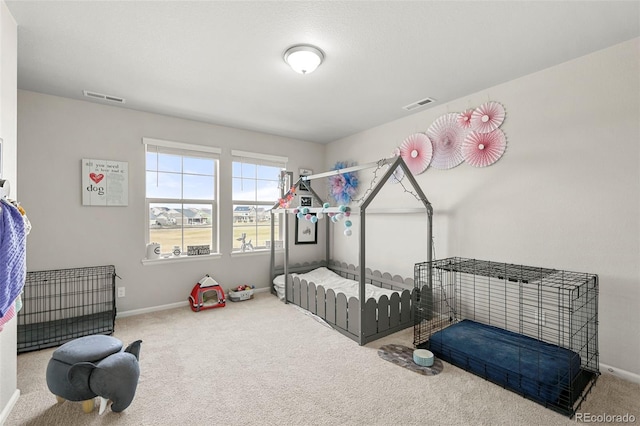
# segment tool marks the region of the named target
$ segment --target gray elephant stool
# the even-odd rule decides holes
[[[47,367],[46,379],[49,390],[57,397],[58,402],[71,401],[83,401],[83,409],[87,414],[94,409],[94,398],[100,395],[101,401],[99,414],[103,413],[108,400],[112,401],[111,409],[115,412],[120,412],[126,409],[131,403],[134,397],[140,373],[138,364],[141,340],[131,343],[124,351],[122,342],[114,337],[102,335],[93,335],[75,339],[64,344],[54,351]]]

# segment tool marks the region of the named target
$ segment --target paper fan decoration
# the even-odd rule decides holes
[[[417,175],[423,173],[429,165],[431,161],[433,153],[433,148],[428,136],[422,133],[415,133],[404,140],[399,148],[401,156],[408,167],[412,174]]]
[[[457,122],[459,126],[463,128],[468,129],[471,127],[471,119],[474,109],[470,109],[458,114],[457,118]]]
[[[488,102],[476,108],[473,112],[471,118],[471,130],[481,133],[488,133],[498,128],[503,123],[505,116],[505,111],[503,106],[497,102]]]
[[[338,203],[347,204],[350,202],[357,191],[358,181],[357,172],[353,171],[330,176],[328,179],[329,181],[329,188],[330,194]],[[338,170],[354,166],[356,163],[350,164],[338,161],[332,170]]]
[[[457,166],[462,163],[464,159],[461,152],[461,146],[468,131],[457,124],[458,113],[448,113],[435,120],[427,130],[426,133],[433,145],[433,157],[431,161],[431,166],[438,169],[449,169]]]
[[[504,154],[506,147],[506,138],[500,128],[488,133],[471,132],[465,139],[462,149],[462,153],[466,162],[475,167],[484,167],[494,163]]]

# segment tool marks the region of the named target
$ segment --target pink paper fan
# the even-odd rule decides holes
[[[480,106],[473,111],[471,118],[471,130],[481,133],[488,133],[498,128],[503,123],[505,116],[505,111],[503,106],[497,102],[489,102]]]
[[[457,118],[457,122],[459,126],[463,128],[468,129],[471,127],[471,119],[474,109],[470,109],[458,114]]]
[[[427,130],[426,134],[431,140],[433,147],[433,157],[431,161],[431,166],[438,169],[450,169],[462,163],[464,159],[461,152],[461,146],[468,131],[457,124],[458,113],[448,113],[435,120]]]
[[[430,140],[424,133],[415,133],[405,139],[399,148],[400,150],[400,155],[408,167],[412,174],[417,175],[423,173],[429,165],[431,161],[433,153],[433,148]]]
[[[465,139],[462,149],[463,156],[467,163],[475,167],[484,167],[494,163],[504,154],[506,147],[506,138],[500,128],[488,133],[471,132]]]

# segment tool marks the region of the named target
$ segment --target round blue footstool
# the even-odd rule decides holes
[[[94,397],[101,396],[100,415],[104,412],[108,400],[113,401],[112,410],[117,412],[122,411],[128,407],[132,401],[136,390],[140,372],[138,363],[141,341],[136,341],[123,350],[123,345],[121,341],[113,337],[102,335],[93,335],[75,339],[64,344],[54,351],[47,367],[46,379],[49,390],[56,396],[59,403],[65,400],[76,401],[83,401],[83,410],[88,413],[94,409]]]

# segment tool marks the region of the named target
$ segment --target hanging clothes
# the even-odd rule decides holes
[[[0,318],[5,316],[13,306],[14,302],[22,292],[26,276],[26,222],[22,214],[18,208],[3,198],[0,202]]]
[[[0,332],[3,331],[4,325],[7,323],[15,316],[16,312],[14,305],[12,304],[7,312],[4,316],[0,317]]]

